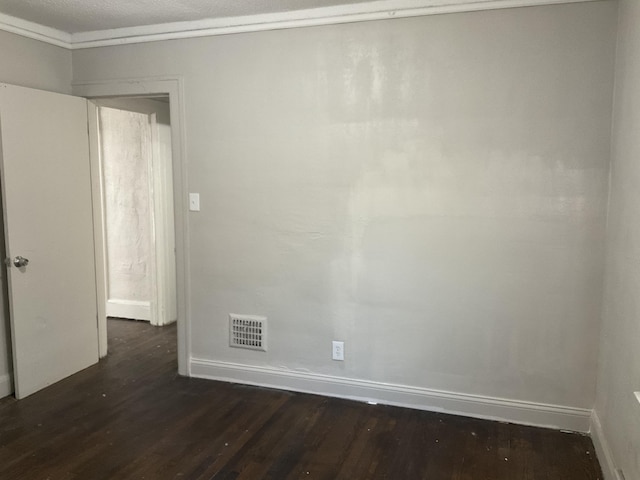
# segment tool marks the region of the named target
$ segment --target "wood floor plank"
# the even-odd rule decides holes
[[[589,436],[387,406],[358,403],[345,400],[187,378],[177,376],[175,326],[157,328],[143,322],[109,320],[109,355],[100,363],[19,402],[10,397],[0,400],[0,478],[4,480],[107,480],[111,479],[268,480],[379,480],[598,480],[603,478]]]

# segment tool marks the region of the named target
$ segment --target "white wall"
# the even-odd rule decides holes
[[[7,83],[63,93],[71,93],[71,52],[64,49],[9,33],[0,31],[0,82]],[[7,301],[4,293],[0,297],[0,397],[7,395],[12,392],[10,380],[11,369],[7,307]],[[6,269],[1,267],[0,280],[0,291],[4,292],[6,287]],[[4,237],[0,246],[0,255],[4,258]],[[0,225],[2,220],[0,210]]]
[[[42,42],[6,32],[0,30],[0,82],[62,93],[70,93],[72,72],[71,59],[71,52],[63,48],[46,44]]]
[[[632,393],[640,390],[640,157],[640,3],[635,0],[621,0],[619,4],[619,34],[617,55],[610,198],[608,226],[605,296],[603,311],[603,323],[596,406],[595,410],[601,425],[601,439],[609,449],[611,465],[622,469],[627,480],[640,480],[640,404]]]
[[[104,179],[104,192],[107,262],[107,315],[150,321],[151,286],[150,282],[151,268],[151,216],[149,167],[153,151],[149,115],[105,107],[99,107],[101,155]]]
[[[381,21],[79,50],[73,53],[74,82],[176,74],[184,77],[189,192],[201,192],[202,211],[189,215],[191,343],[193,356],[204,361],[263,367],[273,371],[329,376],[590,409],[594,401],[601,298],[616,5],[611,1]],[[268,353],[227,348],[227,313],[267,314],[270,322]],[[345,340],[346,361],[332,362],[329,355],[332,339]]]

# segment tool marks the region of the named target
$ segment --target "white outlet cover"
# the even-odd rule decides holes
[[[332,344],[332,358],[333,360],[344,361],[344,342],[340,341],[333,341]]]

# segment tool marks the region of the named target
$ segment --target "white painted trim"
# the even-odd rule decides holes
[[[594,409],[591,415],[590,424],[590,434],[595,448],[596,454],[603,472],[605,480],[620,480],[617,474],[612,452],[605,435],[598,415],[596,410]]]
[[[71,34],[49,27],[17,18],[6,14],[0,13],[0,30],[16,34],[33,39],[64,48],[71,49]]]
[[[87,101],[90,156],[90,166],[92,190],[94,242],[96,280],[96,290],[99,358],[105,357],[108,353],[107,318],[106,306],[107,292],[107,282],[106,231],[104,211],[105,204],[103,172],[100,148],[100,133],[98,113],[98,106],[93,102]]]
[[[152,254],[155,266],[152,270],[155,278],[152,284],[152,324],[159,326],[166,325],[175,321],[175,314],[172,307],[175,303],[175,278],[173,271],[175,264],[173,243],[175,238],[175,233],[171,227],[171,222],[167,222],[167,218],[173,214],[173,193],[171,183],[171,158],[163,158],[161,145],[159,116],[163,113],[169,113],[169,105],[160,102],[149,101],[154,104],[156,109],[150,116],[152,143],[152,153],[149,166],[150,202],[152,206]]]
[[[11,374],[7,374],[0,376],[0,399],[10,395],[14,392],[12,378]]]
[[[157,240],[156,223],[157,208],[156,204],[155,179],[154,158],[157,154],[157,116],[155,112],[147,114],[151,146],[147,160],[147,173],[149,200],[149,254],[150,306],[150,323],[155,326],[159,326],[159,320],[158,316],[159,308],[158,285],[159,269],[158,244]]]
[[[137,301],[118,299],[108,299],[106,303],[106,316],[111,317],[123,318],[148,321],[151,321],[151,303],[148,301]]]
[[[221,18],[105,30],[72,34],[72,49],[78,49],[199,37],[326,25],[452,13],[557,4],[588,2],[597,0],[380,0],[376,1],[278,13],[246,16]]]
[[[169,95],[172,150],[174,202],[176,264],[177,328],[178,344],[177,342],[178,370],[180,375],[189,376],[191,348],[190,307],[186,299],[190,298],[189,267],[188,263],[189,255],[189,238],[188,217],[186,213],[187,199],[187,177],[186,140],[184,102],[184,82],[182,76],[167,76],[93,81],[89,82],[77,82],[72,85],[73,94],[89,98],[133,96]]]
[[[588,433],[591,410],[586,409],[459,393],[409,386],[279,369],[215,361],[191,357],[191,373],[193,377],[232,382],[349,399],[359,401],[371,401],[383,404],[454,414],[458,414],[472,417]]]
[[[6,15],[0,14],[0,29],[67,48],[78,49],[198,37],[326,25],[452,13],[559,4],[591,2],[600,0],[376,0],[367,2],[311,9],[256,15],[208,19],[74,33],[70,34],[37,24]]]

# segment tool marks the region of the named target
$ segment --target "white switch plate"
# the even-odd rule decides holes
[[[200,211],[200,202],[199,193],[189,193],[189,210],[192,211]]]
[[[332,344],[332,358],[333,360],[344,361],[344,342],[340,341],[333,341]]]

